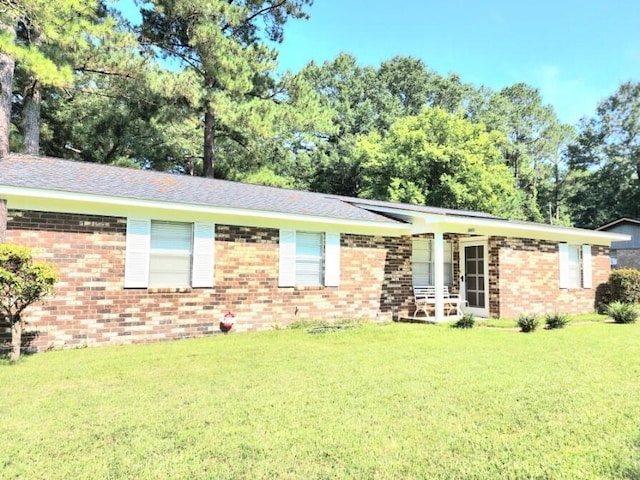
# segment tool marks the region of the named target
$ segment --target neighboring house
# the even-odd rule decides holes
[[[620,240],[612,242],[610,255],[612,268],[629,268],[640,269],[640,219],[621,218],[597,228],[596,230],[606,232],[622,234],[630,236],[629,240]]]
[[[26,313],[30,329],[39,333],[33,345],[42,350],[50,347],[129,343],[219,333],[219,323],[226,311],[236,313],[236,331],[267,329],[299,320],[355,318],[388,319],[413,312],[412,284],[437,286],[436,318],[445,315],[441,293],[446,283],[469,303],[467,310],[479,316],[514,317],[523,312],[541,313],[554,312],[580,313],[593,311],[596,287],[609,279],[609,243],[628,238],[619,234],[505,220],[487,214],[328,195],[26,155],[12,155],[0,161],[0,240],[36,248],[37,256],[57,264],[61,279],[45,304],[31,306]]]

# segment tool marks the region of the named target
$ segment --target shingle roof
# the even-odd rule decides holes
[[[119,167],[40,156],[13,154],[0,161],[0,185],[31,188],[134,199],[197,205],[213,207],[232,208],[326,217],[362,221],[393,223],[398,221],[353,205],[340,197],[318,193],[289,190],[222,180]]]

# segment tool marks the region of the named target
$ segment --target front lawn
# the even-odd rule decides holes
[[[0,431],[0,478],[85,479],[278,479],[410,479],[530,479],[640,479],[640,324],[589,323],[554,331],[540,330],[528,335],[507,329],[481,328],[466,330],[419,324],[367,325],[315,334],[300,329],[224,336],[136,346],[106,347],[34,355],[15,365],[0,365],[2,424]]]

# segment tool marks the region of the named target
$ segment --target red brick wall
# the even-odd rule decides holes
[[[489,242],[490,258],[490,295],[491,315],[506,318],[515,318],[522,313],[530,313],[543,314],[556,312],[573,314],[578,313],[587,313],[595,310],[595,293],[598,285],[607,282],[609,274],[609,252],[607,247],[592,246],[592,261],[593,285],[591,289],[559,289],[559,257],[557,243],[544,241],[498,237],[492,237]]]
[[[61,279],[44,305],[32,305],[26,312],[29,330],[40,332],[33,344],[41,350],[52,347],[129,343],[217,334],[220,322],[227,309],[236,313],[236,331],[273,328],[286,325],[298,320],[352,318],[391,318],[392,312],[407,310],[411,302],[411,243],[409,237],[393,238],[344,234],[341,239],[341,287],[278,288],[278,229],[216,225],[215,287],[211,289],[162,290],[123,289],[126,219],[120,218],[20,211],[8,212],[7,242],[23,244],[35,248],[37,257],[56,262]],[[0,335],[8,336],[8,329],[0,327]]]

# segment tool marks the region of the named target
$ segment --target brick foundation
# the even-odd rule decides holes
[[[123,289],[126,220],[122,218],[21,211],[8,211],[7,241],[33,247],[38,258],[56,262],[61,279],[45,303],[32,305],[26,312],[27,329],[38,333],[32,344],[39,349],[105,344],[119,344],[218,334],[220,321],[228,309],[236,314],[235,331],[262,330],[286,325],[299,320],[351,318],[390,319],[395,312],[408,310],[411,303],[411,237],[378,237],[344,234],[341,238],[341,287],[278,288],[278,229],[216,225],[215,286],[211,289]],[[4,325],[0,331],[6,341],[10,332]]]

